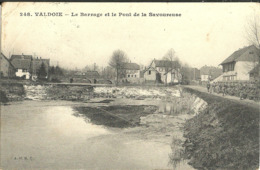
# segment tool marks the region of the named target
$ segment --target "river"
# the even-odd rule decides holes
[[[102,125],[93,124],[89,119],[84,116],[76,116],[77,112],[74,107],[108,105],[103,103],[88,103],[64,101],[21,101],[1,106],[1,165],[2,169],[172,169],[172,165],[169,164],[169,156],[172,152],[170,144],[172,135],[163,135],[159,138],[150,137],[157,135],[144,126],[123,128],[109,127]],[[177,168],[184,170],[193,169],[185,162],[181,162]],[[125,102],[133,104],[136,102],[144,104],[149,102],[141,100],[140,101],[127,99]],[[164,109],[159,107],[159,112],[167,111],[167,107],[163,104]],[[122,103],[123,99],[113,101],[111,105],[118,103]],[[175,133],[180,135],[183,133],[179,131]],[[158,101],[152,101],[151,102],[158,103]]]

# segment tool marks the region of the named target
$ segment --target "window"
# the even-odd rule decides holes
[[[133,77],[133,75],[130,76]]]
[[[136,78],[136,75],[135,76]]]
[[[151,70],[150,71],[149,69],[148,74],[151,75]]]
[[[129,73],[128,76],[129,77],[130,77]]]

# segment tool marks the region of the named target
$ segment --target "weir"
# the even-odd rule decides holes
[[[98,84],[84,83],[45,83],[45,85],[49,85],[64,86],[79,86],[94,87],[112,87],[115,85],[111,84]]]

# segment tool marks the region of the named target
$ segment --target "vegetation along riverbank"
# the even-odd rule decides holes
[[[184,91],[195,94],[208,103],[208,107],[199,114],[191,119],[187,120],[184,126],[185,131],[184,136],[186,140],[183,145],[184,149],[180,154],[183,159],[189,159],[189,164],[198,169],[257,169],[259,166],[259,109],[256,108],[249,105],[244,105],[238,102],[191,89],[187,88]]]
[[[0,103],[5,103],[11,101],[18,101],[23,100],[23,99],[25,95],[25,91],[23,85],[24,84],[18,83],[12,83],[0,82]]]

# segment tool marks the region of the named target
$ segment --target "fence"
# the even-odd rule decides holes
[[[246,99],[255,100],[259,100],[259,92],[260,86],[259,81],[220,81],[222,82],[218,82],[211,84],[211,90],[216,93],[222,93],[223,95],[227,95],[240,97],[240,99]]]

